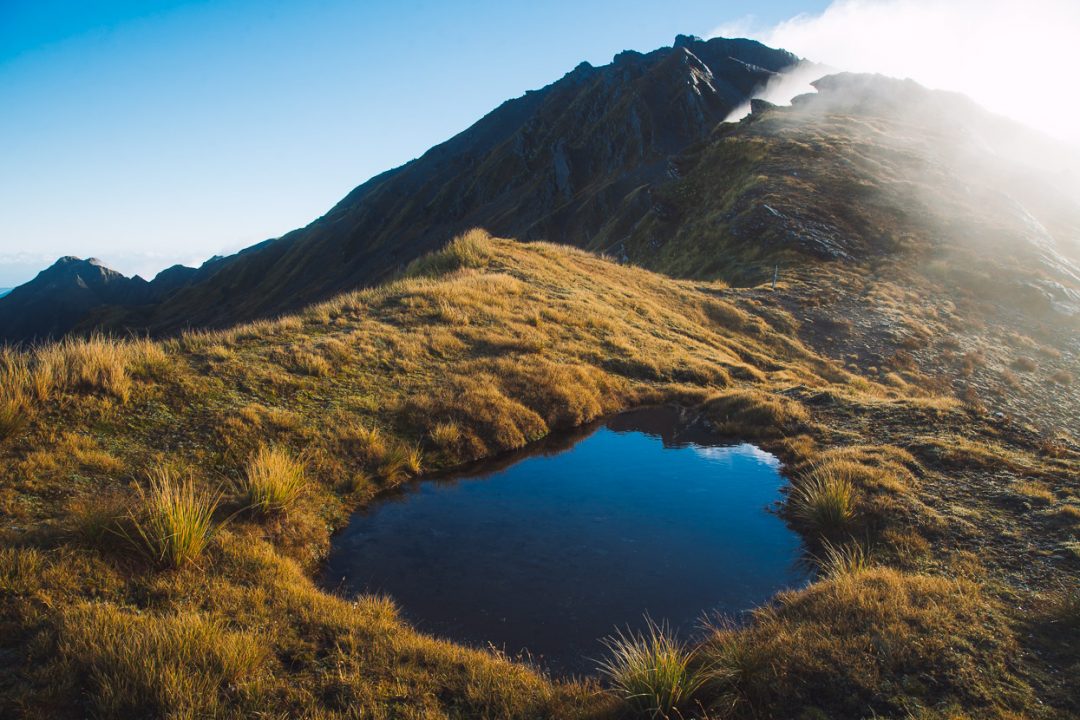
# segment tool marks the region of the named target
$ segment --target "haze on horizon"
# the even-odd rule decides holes
[[[454,4],[319,3],[173,0],[109,0],[88,11],[80,3],[15,1],[0,8],[0,135],[5,159],[0,176],[0,287],[20,284],[62,255],[94,256],[122,272],[148,277],[176,262],[193,265],[305,225],[370,176],[407,161],[472,124],[503,101],[556,80],[582,60],[604,65],[621,49],[649,50],[671,43],[676,33],[746,35],[835,67],[911,77],[931,87],[963,91],[989,108],[1080,145],[1068,41],[1080,27],[1080,6],[1067,0],[1033,0],[1018,10],[1005,0],[835,0],[781,0],[726,5],[720,18],[714,2],[681,3],[678,13],[647,2],[560,3],[528,9],[482,0]]]

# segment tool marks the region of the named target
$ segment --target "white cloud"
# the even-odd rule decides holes
[[[836,0],[818,15],[802,14],[771,27],[756,26],[751,16],[715,29],[714,36],[729,30],[743,30],[740,34],[756,38],[771,46],[785,48],[803,57],[844,70],[880,73],[897,77],[909,77],[929,87],[963,92],[989,109],[1080,146],[1080,82],[1076,81],[1080,63],[1075,39],[1080,32],[1080,0]]]

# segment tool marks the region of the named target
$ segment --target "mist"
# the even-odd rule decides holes
[[[1075,0],[917,0],[837,0],[819,15],[802,14],[772,26],[760,26],[751,15],[713,29],[712,36],[746,35],[774,47],[781,47],[816,63],[848,71],[879,73],[900,78],[910,78],[927,87],[961,92],[987,108],[1080,148],[1080,93],[1076,92],[1078,68],[1075,39],[1080,29],[1080,3]],[[801,82],[787,81],[782,87],[770,86],[763,98],[780,103],[809,88]]]

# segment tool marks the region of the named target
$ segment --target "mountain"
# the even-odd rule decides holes
[[[505,105],[455,140],[363,185],[312,226],[196,268],[170,268],[151,281],[124,278],[91,261],[66,258],[0,303],[5,324],[40,313],[27,333],[153,328],[157,332],[290,311],[280,317],[169,339],[91,337],[0,351],[0,717],[267,717],[550,718],[1075,718],[1080,566],[1080,162],[1073,151],[983,110],[961,96],[875,75],[829,74],[785,108],[753,99],[749,115],[731,123],[725,111],[788,56],[755,45],[678,39],[676,47],[576,71],[548,88]],[[652,633],[613,640],[609,682],[539,673],[546,659],[507,647],[465,647],[411,626],[412,610],[383,595],[346,596],[323,562],[350,512],[412,501],[401,489],[418,474],[433,478],[534,444],[626,410],[665,405],[777,458],[786,480],[773,510],[805,541],[808,580],[668,643],[663,617]],[[658,541],[610,571],[652,577],[651,564],[708,552],[690,542],[665,555],[664,519],[648,504],[639,513]],[[537,573],[537,593],[573,613],[580,595],[545,567]],[[472,229],[443,244],[441,234],[471,224],[516,228],[517,238]],[[497,590],[500,567],[484,567],[478,593]],[[774,550],[754,545],[751,569]],[[365,286],[304,305],[339,286]],[[685,601],[681,587],[652,590]],[[738,479],[718,463],[717,481]],[[628,502],[617,486],[604,500]],[[616,472],[623,485],[644,479]]]
[[[823,77],[787,108],[753,100],[750,115],[738,122],[723,121],[778,72],[795,67],[796,57],[749,41],[678,37],[674,46],[644,54],[625,52],[600,69],[583,64],[550,86],[506,103],[461,134],[410,163],[363,183],[312,225],[194,269],[170,268],[149,283],[110,276],[109,290],[62,287],[40,277],[0,301],[0,335],[11,340],[98,329],[166,334],[187,327],[216,327],[291,312],[340,292],[384,281],[464,228],[478,226],[519,240],[544,239],[581,247],[673,276],[753,286],[777,276],[790,289],[782,298],[783,311],[801,319],[800,337],[821,352],[887,373],[917,368],[951,390],[1043,428],[1080,424],[1080,383],[1072,383],[1080,316],[1080,162],[1072,150],[983,110],[963,96],[879,76],[840,73]],[[1033,355],[1039,355],[1040,372],[1017,372]],[[1024,393],[1001,391],[1002,381]],[[1057,403],[1061,393],[1078,402]]]
[[[10,293],[12,289],[10,288],[0,288],[0,297],[3,297]]]
[[[39,273],[33,280],[6,293],[3,299],[3,330],[6,337],[14,339],[25,339],[63,334],[93,309],[112,306],[123,306],[148,302],[152,296],[152,291],[147,282],[140,277],[129,278],[104,266],[96,259],[83,260],[73,257],[63,257],[50,267]]]
[[[219,326],[293,310],[336,293],[385,278],[472,225],[525,240],[541,238],[595,248],[625,231],[611,221],[650,212],[649,186],[672,175],[671,157],[707,138],[714,127],[777,73],[796,66],[796,56],[749,41],[678,36],[673,46],[648,53],[622,52],[603,68],[583,63],[551,85],[506,102],[465,131],[408,164],[382,174],[357,187],[327,213],[307,227],[263,243],[183,277],[177,273],[155,279],[144,292],[89,304],[81,318],[63,298],[51,313],[37,279],[33,318],[25,319],[22,302],[0,302],[0,337],[14,341],[99,327],[167,332],[190,326]]]

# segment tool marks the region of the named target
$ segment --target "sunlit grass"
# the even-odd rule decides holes
[[[693,664],[693,653],[676,639],[668,626],[648,618],[644,632],[621,631],[603,640],[609,655],[597,665],[601,673],[610,683],[613,691],[627,703],[640,717],[655,718],[667,718],[690,709],[692,701],[707,679],[705,674]]]
[[[420,473],[422,469],[422,453],[418,447],[410,447],[403,444],[394,444],[386,449],[378,466],[378,475],[388,482],[397,483]]]
[[[4,397],[0,399],[0,441],[19,434],[29,425],[29,413],[25,402],[22,398]]]
[[[304,466],[283,448],[262,446],[249,460],[242,483],[245,506],[254,511],[266,515],[288,511],[297,501],[304,491],[306,484]]]
[[[822,551],[817,560],[823,574],[827,577],[833,578],[852,575],[869,569],[873,564],[870,552],[861,543],[851,542],[837,545],[825,539],[822,544]]]
[[[214,514],[220,502],[221,494],[200,489],[190,475],[179,476],[175,471],[163,467],[150,472],[148,487],[137,486],[138,504],[128,515],[130,527],[121,530],[135,547],[156,563],[168,568],[177,568],[195,562],[204,552],[217,528],[214,522]]]
[[[789,500],[792,513],[798,518],[817,531],[824,534],[831,534],[847,529],[855,516],[857,491],[850,479],[827,464],[814,468],[805,476],[799,479],[793,486]]]

